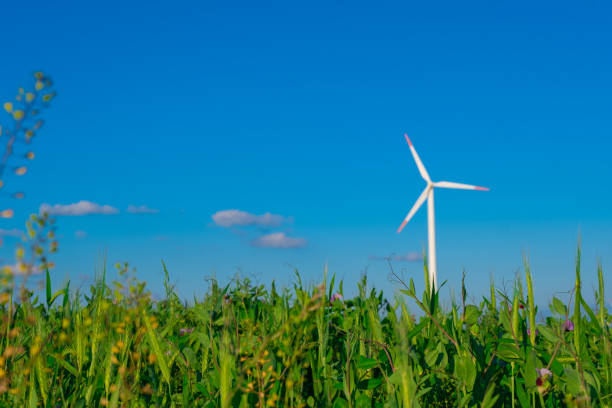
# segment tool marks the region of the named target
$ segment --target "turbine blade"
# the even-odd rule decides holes
[[[414,147],[407,134],[404,134],[405,138],[408,144],[419,171],[422,177],[429,183],[431,182],[430,176],[427,172]]]
[[[482,187],[478,186],[459,183],[444,181],[439,181],[441,182],[437,182],[433,183],[433,186],[436,187],[456,189],[478,190],[485,191],[489,191],[490,189],[486,187]]]
[[[428,185],[419,197],[400,226],[397,231],[397,233],[400,233],[401,231],[422,205],[426,199],[428,195],[429,191],[431,187]]]

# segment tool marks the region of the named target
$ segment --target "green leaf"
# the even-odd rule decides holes
[[[376,377],[378,378],[373,378],[365,380],[360,381],[357,386],[360,389],[365,390],[369,390],[373,389],[377,387],[383,382],[383,378],[381,377]]]
[[[495,383],[491,381],[487,387],[485,394],[480,406],[482,408],[491,408],[495,406],[495,404],[499,397],[499,395],[495,395]]]
[[[569,366],[564,366],[564,379],[567,385],[569,393],[575,396],[582,394],[582,387],[578,371],[573,368]]]
[[[347,401],[343,398],[339,397],[340,398],[336,398],[333,405],[333,408],[348,408],[349,406]]]
[[[474,305],[467,305],[465,308],[465,312],[464,323],[468,325],[469,326],[473,325],[477,323],[481,313],[478,307]]]
[[[50,307],[52,302],[51,298],[52,296],[52,290],[51,285],[50,274],[48,269],[46,269],[46,298],[47,306]]]
[[[366,369],[366,370],[374,367],[378,365],[379,361],[374,359],[366,358],[362,356],[359,356],[359,361],[357,365],[358,368],[362,369]]]
[[[512,343],[501,343],[497,349],[497,355],[503,360],[509,362],[520,360],[521,358],[519,349]]]
[[[520,404],[522,408],[531,408],[531,405],[529,401],[529,398],[523,386],[520,382],[516,381],[515,380],[516,390],[516,394],[518,398]]]
[[[584,300],[585,299],[581,298],[581,304],[587,313],[590,319],[593,324],[593,329],[595,330],[595,334],[597,335],[601,335],[602,333],[602,329],[599,323],[599,321],[592,310]]]
[[[546,340],[552,343],[556,343],[559,339],[549,327],[542,325],[538,325],[538,329],[540,333]]]
[[[557,298],[553,296],[551,311],[555,312],[560,315],[564,317],[567,316],[567,306]]]
[[[537,376],[536,368],[535,363],[535,355],[529,352],[524,366],[522,370],[523,376],[525,380],[525,384],[527,391],[531,393],[535,391]]]

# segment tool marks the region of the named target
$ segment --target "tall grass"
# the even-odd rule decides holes
[[[48,275],[43,301],[30,292],[20,294],[6,284],[1,293],[0,406],[7,407],[352,407],[513,407],[610,406],[612,402],[611,325],[612,317],[605,308],[603,270],[598,269],[597,311],[593,311],[582,298],[580,256],[578,251],[573,306],[553,297],[550,305],[552,316],[537,323],[536,294],[529,266],[525,263],[525,289],[519,279],[510,292],[497,290],[492,283],[490,296],[475,304],[467,303],[467,290],[463,284],[460,303],[453,302],[448,310],[441,309],[437,294],[424,289],[418,292],[413,281],[404,282],[403,297],[389,300],[369,285],[365,276],[358,284],[359,294],[351,299],[342,298],[343,284],[326,272],[320,286],[304,286],[298,274],[292,288],[279,291],[273,283],[269,289],[244,279],[222,287],[213,279],[207,293],[187,304],[180,301],[165,270],[166,298],[155,303],[145,285],[130,273],[127,265],[117,265],[120,280],[107,283],[105,270],[87,292],[69,292],[69,285],[54,292]],[[420,308],[418,320],[409,312],[408,299]],[[5,275],[3,282],[10,282],[13,277]]]

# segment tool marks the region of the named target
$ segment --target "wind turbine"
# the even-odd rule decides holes
[[[404,134],[405,137],[422,178],[426,181],[427,185],[411,209],[398,229],[396,233],[400,233],[405,226],[427,199],[428,216],[428,268],[431,291],[437,290],[436,250],[435,245],[435,228],[434,205],[434,188],[437,187],[445,188],[474,190],[489,191],[489,188],[452,182],[443,181],[437,182],[432,181],[407,134]]]

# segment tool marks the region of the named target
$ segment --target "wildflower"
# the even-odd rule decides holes
[[[103,406],[107,406],[109,402],[108,402],[107,398],[103,397],[100,400],[100,405]]]
[[[189,334],[193,332],[194,328],[182,328],[180,329],[179,330],[179,334],[182,336]]]
[[[538,376],[536,380],[536,384],[538,392],[542,395],[549,391],[551,386],[548,380],[549,377],[552,377],[552,372],[547,368],[539,368],[541,369],[536,368],[536,372]]]
[[[562,329],[565,331],[573,331],[574,329],[574,325],[572,321],[570,320],[566,320],[562,325]]]
[[[65,317],[62,321],[62,328],[65,329],[69,327],[70,325],[70,321],[66,318]]]
[[[229,295],[225,294],[224,293],[223,299],[225,304],[229,304],[231,303],[231,299]]]
[[[153,354],[149,354],[148,359],[149,364],[154,364],[156,360],[156,356]]]
[[[116,388],[118,388],[116,384],[112,384],[109,389],[110,392],[113,393],[118,389]]]
[[[527,334],[530,335],[531,335],[531,332],[529,328],[527,330]],[[536,337],[539,333],[539,332],[536,328],[535,333]]]
[[[112,364],[117,365],[121,364],[120,363],[116,356],[114,355],[112,355],[110,360]]]
[[[338,293],[334,293],[331,297],[330,302],[332,303],[336,301],[337,300],[342,300],[342,295]]]

